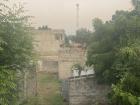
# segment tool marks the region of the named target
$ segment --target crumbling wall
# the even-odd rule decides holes
[[[35,41],[34,42],[34,46],[36,53],[37,51],[39,55],[42,56],[58,56],[58,52],[60,48],[60,46],[64,41],[64,36],[65,32],[60,30],[60,32],[55,30],[35,30],[33,31],[34,35],[33,37]]]
[[[108,93],[109,89],[108,90],[108,86],[103,85],[99,85],[96,81],[97,80],[93,77],[95,76],[83,76],[85,77],[81,77],[73,78],[69,79],[69,105],[96,105],[98,103],[105,103],[102,105],[106,105],[104,104],[107,103],[107,99],[106,97]]]
[[[62,48],[59,53],[59,59],[58,57],[59,63],[59,77],[62,81],[63,80],[67,79],[72,76],[72,72],[71,70],[73,65],[75,64],[79,64],[84,65],[86,56],[85,55],[85,50],[81,48],[71,47],[73,48]]]
[[[66,100],[68,103],[69,96],[69,80],[62,80],[61,83],[61,94],[63,97],[65,102]]]
[[[43,70],[48,72],[49,73],[59,74],[58,73],[58,61],[43,61]]]
[[[36,71],[27,71],[25,74],[24,82],[25,88],[25,93],[26,91],[25,96],[28,100],[28,98],[33,97],[37,94],[37,76]]]
[[[36,70],[27,70],[23,72],[19,72],[18,75],[18,80],[19,78],[18,83],[18,87],[19,101],[18,103],[19,105],[26,102],[28,99],[33,97],[37,95],[37,81]]]
[[[50,29],[52,30],[33,30],[34,36],[33,35],[34,41],[34,48],[36,52],[37,53],[39,58],[38,63],[38,71],[46,71],[50,73],[58,73],[58,59],[59,51],[61,47],[62,44],[64,44],[65,36],[65,31],[63,30],[54,30]]]

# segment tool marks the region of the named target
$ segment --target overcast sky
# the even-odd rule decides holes
[[[33,22],[35,27],[36,26],[47,25],[52,28],[57,29],[65,29],[66,33],[70,34],[74,34],[76,29],[76,4],[79,3],[80,7],[80,27],[86,28],[91,30],[92,28],[92,19],[96,17],[98,17],[105,21],[111,19],[111,17],[115,12],[117,10],[131,10],[132,8],[131,4],[131,0],[24,0],[27,4],[26,3],[26,8],[29,12],[30,15],[34,16]]]

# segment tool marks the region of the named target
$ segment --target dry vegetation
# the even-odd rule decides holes
[[[40,72],[42,73],[38,73],[38,96],[30,99],[28,104],[26,105],[65,105],[63,101],[63,97],[60,94],[60,81],[58,80],[56,75],[54,74],[48,74],[45,72]]]

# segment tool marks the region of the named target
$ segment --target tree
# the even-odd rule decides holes
[[[140,4],[140,0],[132,0],[132,3],[136,10],[137,9],[138,9]]]
[[[140,20],[138,12],[134,12],[137,10],[133,10],[129,12],[127,11],[117,11],[115,15],[112,16],[112,20],[111,20],[104,23],[100,21],[102,20],[96,19],[94,21],[94,29],[95,27],[94,37],[92,38],[92,42],[89,47],[88,52],[87,64],[90,65],[94,65],[95,73],[97,79],[99,83],[103,83],[108,84],[111,86],[113,84],[111,96],[110,98],[113,105],[139,105],[140,87],[139,80],[140,82],[140,57],[139,59],[140,53],[140,30],[139,32],[140,26]]]
[[[78,31],[77,29],[76,36],[72,35],[74,36],[68,36],[68,39],[74,41],[72,42],[83,44],[81,45],[86,45],[87,46],[90,42],[90,40],[92,36],[92,32],[86,29],[79,29]]]
[[[2,0],[0,6],[0,50],[0,104],[3,105],[16,105],[18,100],[18,79],[17,77],[19,72],[25,72],[25,69],[28,69],[28,71],[30,66],[31,68],[31,62],[33,62],[33,49],[32,38],[30,35],[29,29],[30,25],[28,24],[28,20],[29,16],[25,16],[24,13],[24,9],[22,5],[17,4],[13,4],[13,7],[12,7],[8,5],[10,1],[4,0]]]

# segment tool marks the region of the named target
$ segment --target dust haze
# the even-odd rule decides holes
[[[116,10],[132,10],[131,0],[24,0],[25,3],[26,1],[26,8],[29,12],[28,13],[33,16],[34,16],[33,23],[33,25],[37,27],[41,25],[47,25],[52,28],[63,29],[65,29],[66,33],[69,34],[74,34],[76,29],[76,3],[79,3],[80,7],[80,19],[79,17],[80,23],[80,28],[86,28],[92,30],[92,19],[96,17],[100,18],[105,21],[105,20],[109,20]]]

